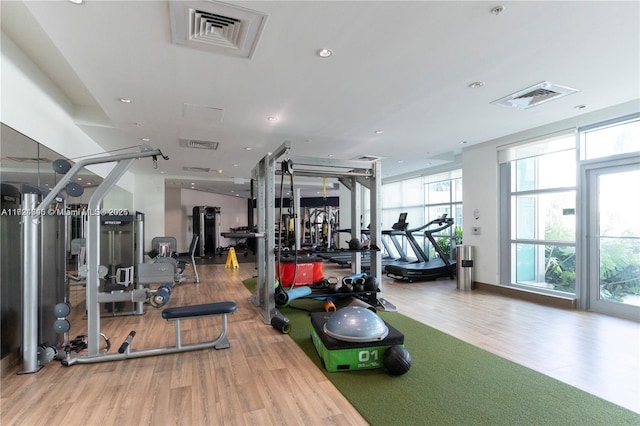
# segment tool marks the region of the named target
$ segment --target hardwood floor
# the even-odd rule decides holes
[[[183,425],[288,424],[367,424],[293,341],[262,322],[258,309],[246,299],[251,295],[240,282],[254,274],[254,264],[243,263],[237,271],[220,265],[200,265],[201,284],[184,283],[174,290],[168,307],[225,300],[236,301],[238,311],[229,317],[229,349],[199,351],[121,361],[63,367],[54,360],[37,373],[17,376],[18,366],[2,376],[0,421],[2,425],[106,425],[179,424]],[[475,345],[640,413],[640,327],[637,323],[585,312],[557,309],[480,291],[464,292],[456,290],[454,281],[439,281],[407,284],[384,279],[381,294],[399,307],[401,313]],[[115,350],[131,330],[136,329],[133,350],[173,344],[173,324],[162,319],[159,310],[148,307],[145,315],[101,319],[102,331],[112,340]],[[219,317],[183,321],[183,343],[202,340],[204,336],[213,337],[219,326]],[[72,291],[71,302],[75,305],[71,336],[86,333],[83,311],[84,289],[76,286]],[[344,275],[347,269],[334,271]]]
[[[35,374],[17,375],[18,367],[2,376],[0,421],[2,425],[175,425],[367,424],[361,416],[291,339],[262,322],[258,309],[247,300],[250,294],[241,281],[253,275],[253,264],[241,264],[240,270],[225,269],[224,265],[199,265],[201,284],[184,283],[175,288],[167,307],[227,300],[237,302],[238,311],[229,317],[229,350],[205,350],[120,361],[64,367],[58,362],[51,362]],[[174,326],[161,318],[161,310],[147,307],[145,315],[101,319],[101,331],[111,339],[114,352],[132,329],[137,332],[132,344],[132,350],[173,345]],[[183,343],[201,341],[205,335],[213,339],[219,330],[219,316],[182,321]],[[87,333],[83,318],[83,287],[74,287],[71,302],[79,305],[72,320],[71,336]]]

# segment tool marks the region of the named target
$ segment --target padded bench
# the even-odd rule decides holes
[[[227,314],[232,314],[236,311],[237,307],[235,302],[226,301],[224,302],[218,302],[203,304],[168,308],[162,311],[162,317],[167,320],[175,321],[175,339],[176,343],[175,347],[178,349],[201,349],[214,346],[216,350],[230,347],[227,337]],[[183,345],[181,341],[181,335],[180,320],[203,317],[214,315],[222,315],[222,330],[219,336],[211,342],[207,342]]]
[[[162,316],[164,319],[171,320],[186,318],[205,316],[230,314],[235,312],[237,307],[235,302],[230,302],[218,302],[206,304],[168,308],[162,312]]]

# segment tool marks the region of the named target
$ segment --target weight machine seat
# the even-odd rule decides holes
[[[164,255],[169,256],[177,251],[177,241],[175,237],[167,236],[160,237],[154,237],[152,240],[152,249],[157,251],[161,257],[163,253],[162,246],[166,246],[169,252]]]
[[[194,234],[191,241],[189,246],[188,253],[180,254],[173,257],[180,263],[188,265],[194,262],[195,253],[199,237],[198,235]]]
[[[216,315],[231,314],[235,312],[237,308],[236,303],[228,301],[226,302],[217,302],[205,304],[167,308],[162,313],[162,318],[169,320]]]
[[[200,282],[195,260],[195,253],[197,246],[199,238],[198,234],[193,234],[191,242],[189,248],[189,252],[185,255],[180,255],[175,257],[175,258],[183,272],[186,266],[192,266],[193,270],[193,275],[185,276],[183,278],[190,278],[195,279],[196,284]]]

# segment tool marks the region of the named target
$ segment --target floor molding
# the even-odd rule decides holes
[[[474,281],[473,285],[473,289],[494,293],[518,299],[564,309],[576,309],[576,300],[573,298],[557,296],[526,290],[513,288],[505,286],[490,284]]]

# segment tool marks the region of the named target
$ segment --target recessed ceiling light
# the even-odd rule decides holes
[[[332,158],[333,156],[334,158],[334,154],[328,154],[328,157]]]
[[[461,141],[460,144],[466,144],[469,142],[465,141]]]
[[[501,5],[499,5],[491,9],[491,13],[494,15],[498,16],[499,15],[504,11],[505,7]]]
[[[378,134],[383,134],[383,130],[377,130],[373,133]]]
[[[119,101],[123,103],[131,103],[132,101],[131,99],[125,98],[120,98]]]
[[[148,138],[140,138],[140,140],[145,142],[149,142],[151,140]]]
[[[469,85],[470,88],[475,89],[480,88],[484,86],[484,84],[485,83],[477,81],[479,82],[474,82],[470,84]]]
[[[219,174],[222,174],[223,172],[223,170],[222,169],[218,169],[215,171]]]
[[[579,109],[577,110],[587,108],[587,105],[581,104],[583,105],[578,105],[574,106],[574,109]]]
[[[82,178],[80,177],[77,178],[78,181],[82,181]]]
[[[325,49],[321,49],[317,52],[318,56],[325,58],[329,57],[333,54],[332,50],[324,48]]]
[[[274,116],[270,116],[266,119],[269,121],[277,121],[277,117]]]
[[[245,147],[244,149],[248,151],[252,150],[252,148],[250,147]]]
[[[84,0],[67,0],[70,2],[74,4],[80,5],[84,3]]]
[[[236,164],[233,164],[233,167],[237,167],[240,165]]]
[[[404,163],[404,160],[398,160],[397,163],[400,164]]]

